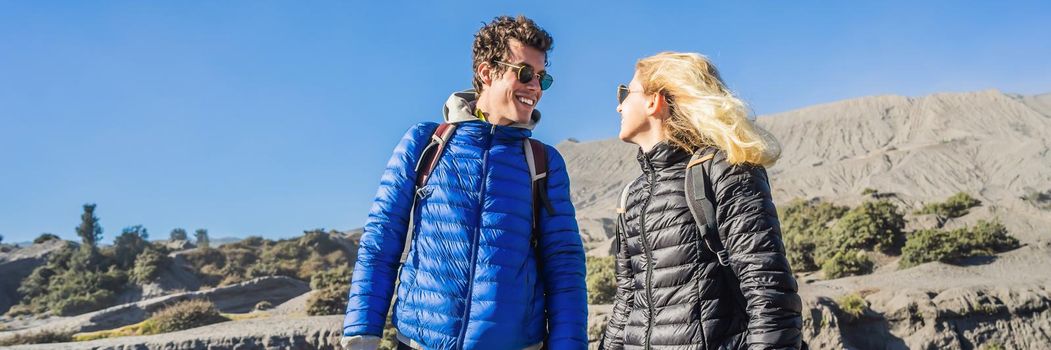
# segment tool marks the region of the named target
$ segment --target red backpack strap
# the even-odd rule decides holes
[[[422,153],[420,158],[416,166],[417,177],[416,182],[416,188],[419,189],[425,186],[438,162],[443,151],[454,133],[456,127],[455,124],[443,123],[436,128],[431,137],[431,141]]]

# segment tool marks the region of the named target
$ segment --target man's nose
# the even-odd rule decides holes
[[[538,77],[534,76],[526,85],[531,91],[537,91],[541,90],[540,87],[540,80]]]

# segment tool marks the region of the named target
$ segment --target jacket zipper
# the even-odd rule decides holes
[[[485,135],[486,139],[486,145],[483,151],[482,169],[480,178],[479,193],[479,212],[478,216],[477,227],[471,239],[471,263],[468,278],[467,293],[468,293],[459,336],[457,342],[457,349],[463,349],[471,308],[473,297],[473,282],[475,278],[475,268],[483,218],[484,208],[485,185],[487,169],[488,157],[492,143],[493,136],[497,125],[493,125],[488,135]]]
[[[653,269],[652,249],[649,245],[646,231],[645,220],[645,214],[652,198],[655,185],[654,174],[654,169],[647,159],[643,159],[649,171],[647,175],[647,182],[649,185],[649,190],[640,213],[640,238],[643,248],[646,261],[645,282],[648,309],[646,333],[644,340],[644,349],[651,349],[651,339],[653,324],[653,319],[655,311],[654,304],[652,287]]]

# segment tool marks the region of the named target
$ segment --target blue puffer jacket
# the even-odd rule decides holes
[[[393,321],[401,339],[427,349],[527,349],[543,342],[551,349],[586,349],[587,314],[584,253],[570,198],[570,185],[563,158],[552,146],[547,148],[549,170],[548,193],[554,212],[542,211],[538,253],[531,244],[533,215],[530,176],[523,149],[523,139],[531,135],[530,127],[540,118],[537,112],[531,125],[495,126],[473,117],[473,93],[458,93],[451,96],[445,108],[447,121],[458,125],[426,187],[421,189],[415,212],[411,211],[417,159],[438,124],[424,122],[411,128],[399,143],[385,171],[360,242],[343,329],[345,336],[382,334],[404,244],[411,244],[409,255],[401,270]],[[415,215],[413,242],[405,242],[410,215]]]

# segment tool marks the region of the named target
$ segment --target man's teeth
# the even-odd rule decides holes
[[[521,102],[526,104],[530,106],[533,106],[535,102],[534,100],[523,97],[518,97],[518,100]]]

